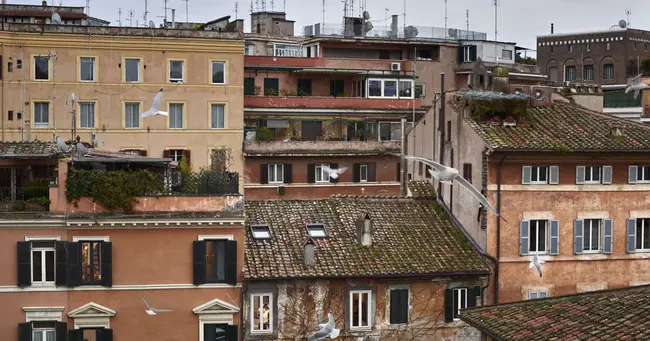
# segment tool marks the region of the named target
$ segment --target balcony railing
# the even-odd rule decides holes
[[[244,145],[244,152],[247,154],[264,155],[301,154],[318,155],[327,154],[336,154],[375,155],[398,153],[401,148],[401,141],[286,141],[272,141],[268,142],[246,141]]]
[[[49,211],[49,188],[45,187],[0,187],[0,212],[23,211]]]
[[[604,101],[603,106],[606,108],[625,108],[642,107],[642,97],[640,96],[635,99],[633,93],[626,94],[621,92],[610,93],[604,92]]]
[[[314,96],[306,97],[291,97],[269,96],[246,96],[244,100],[244,106],[248,108],[286,108],[343,109],[373,109],[396,110],[409,110],[422,108],[420,99],[398,99],[376,98],[350,97],[318,97]]]
[[[380,27],[374,28],[364,35],[368,38],[379,38],[417,40],[487,40],[487,33],[457,29],[446,29],[442,27],[410,26],[405,29],[401,28],[394,32],[391,31],[389,27]],[[342,24],[318,23],[319,24],[303,26],[303,36],[354,36],[354,29],[345,29]]]
[[[268,50],[268,56],[283,57],[301,57],[303,56],[302,49],[300,46],[288,46],[286,47],[269,47]]]

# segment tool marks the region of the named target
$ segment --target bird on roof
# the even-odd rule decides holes
[[[634,98],[637,99],[639,94],[643,89],[650,88],[650,85],[646,84],[642,82],[642,74],[639,74],[639,75],[633,78],[628,81],[628,85],[625,91],[626,94],[630,92],[634,91]]]
[[[61,136],[57,136],[56,139],[57,150],[60,152],[67,153],[69,150],[69,148],[62,137]]]
[[[76,150],[77,156],[81,158],[89,154],[89,150],[88,149],[83,143],[79,142],[76,145]]]
[[[424,158],[411,156],[400,154],[393,154],[409,160],[419,161],[426,164],[434,168],[429,170],[434,179],[446,184],[453,184],[454,181],[467,189],[483,206],[487,207],[497,215],[501,219],[505,220],[490,203],[485,196],[470,183],[467,180],[460,176],[458,170],[454,168],[445,166],[435,161]]]
[[[152,102],[152,106],[151,107],[148,111],[141,113],[141,117],[143,118],[154,115],[159,115],[168,116],[168,112],[160,111],[160,107],[162,103],[162,101],[163,89],[161,88],[154,98]]]
[[[328,322],[325,324],[318,324],[319,330],[309,336],[308,341],[315,341],[324,340],[328,335],[330,339],[334,339],[339,336],[340,330],[334,328],[334,317],[331,311],[328,315]]]
[[[536,252],[533,259],[529,264],[529,268],[535,267],[540,277],[542,277],[542,269],[541,264],[545,263],[543,262],[545,261],[540,260],[538,253]]]
[[[96,134],[92,132],[90,134],[90,141],[91,145],[93,148],[97,148],[99,145],[99,141]]]
[[[342,167],[337,169],[333,169],[328,166],[324,166],[323,169],[323,171],[327,172],[330,176],[332,179],[336,179],[349,168],[345,167]]]

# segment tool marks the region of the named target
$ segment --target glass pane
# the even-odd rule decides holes
[[[650,166],[644,166],[643,169],[643,176],[644,176],[643,180],[646,181],[650,180]]]
[[[182,80],[183,76],[183,62],[181,61],[171,61],[170,64],[170,79],[175,80]]]
[[[646,249],[650,249],[650,224],[648,220],[644,219],[644,223],[643,240],[643,248]]]
[[[399,96],[402,97],[411,97],[412,89],[412,82],[410,81],[400,81],[399,84]]]
[[[206,251],[206,281],[216,281],[215,264],[215,254],[216,242],[210,241],[206,243],[207,250]]]
[[[643,239],[643,230],[644,220],[642,219],[637,219],[636,225],[636,249],[642,249],[643,243],[642,245]]]
[[[41,80],[45,80],[49,79],[49,58],[46,56],[36,56],[35,59],[35,79]]]
[[[546,182],[547,180],[547,167],[539,167],[539,181]]]
[[[125,124],[126,128],[138,128],[139,126],[139,118],[140,112],[139,107],[139,103],[127,103],[125,107]]]
[[[93,58],[84,57],[80,58],[80,74],[81,80],[86,81],[90,81],[94,80],[94,58]]]
[[[363,181],[367,181],[367,165],[361,165],[360,168],[360,180]]]
[[[546,221],[540,221],[538,222],[539,226],[538,231],[539,229],[538,246],[538,251],[542,252],[546,251],[546,244],[545,246],[546,238]]]
[[[360,315],[359,308],[359,298],[360,294],[358,293],[352,293],[352,304],[351,302],[352,308],[352,321],[351,325],[355,327],[356,327],[360,326],[359,321],[359,313]]]
[[[216,270],[217,281],[225,281],[225,241],[220,241],[216,243],[216,254],[215,258],[216,266]]]
[[[222,62],[213,62],[212,65],[212,83],[223,84],[225,80],[224,75],[224,63]]]
[[[139,68],[140,60],[136,59],[126,59],[125,62],[125,81],[128,82],[138,82],[139,80]]]
[[[396,97],[397,95],[397,81],[384,81],[384,97]]]
[[[83,242],[82,245],[82,282],[88,283],[87,282],[92,282],[91,256],[91,242]]]
[[[368,81],[369,90],[368,93],[369,96],[379,97],[382,96],[381,91],[381,81],[377,80]]]
[[[458,290],[453,290],[453,304],[454,310],[453,317],[455,318],[458,316],[458,312],[460,307],[459,296]]]
[[[464,290],[460,290],[460,297],[461,295],[460,302],[460,307],[461,309],[466,308],[466,301],[467,291],[463,289]]]
[[[537,297],[537,292],[530,292],[529,295],[529,299],[536,299]]]
[[[45,264],[46,268],[45,269],[46,281],[54,281],[55,265],[55,252],[53,251],[46,251],[45,254],[46,259],[45,260]]]
[[[49,331],[45,331],[46,335],[46,341],[56,341],[56,332],[53,330],[47,330]]]
[[[364,292],[361,296],[362,299],[361,306],[362,309],[361,316],[362,321],[361,326],[369,326],[368,315],[369,317],[369,294]]]
[[[43,331],[41,330],[34,330],[33,333],[33,341],[44,341],[43,338]]]
[[[170,128],[183,128],[183,108],[182,104],[175,103],[177,104],[170,104]]]
[[[260,305],[261,301],[261,297],[257,296],[253,296],[253,307],[252,311],[253,315],[253,330],[260,330],[260,316],[262,315],[262,311]]]
[[[269,182],[275,182],[275,165],[269,165],[268,175],[269,179]]]
[[[214,128],[224,128],[224,105],[214,104],[211,107],[211,127]]]
[[[93,128],[94,126],[94,103],[81,103],[80,106],[80,127],[85,128]]]
[[[389,123],[379,123],[379,130],[380,140],[383,141],[390,141],[391,139],[391,124]]]
[[[93,281],[101,281],[101,243],[99,243],[95,242],[94,244],[93,242],[92,257],[93,277]]]
[[[583,247],[584,251],[586,251],[590,250],[591,234],[591,230],[590,223],[591,225],[591,220],[584,220],[583,237]]]
[[[271,312],[270,307],[270,297],[266,295],[265,295],[263,296],[262,297],[263,305],[262,309],[263,309],[262,313],[263,317],[263,325],[262,329],[265,330],[269,330],[270,328],[270,316]]]
[[[315,178],[316,182],[321,182],[323,177],[322,175],[323,171],[322,170],[322,166],[318,165],[315,168]]]
[[[36,282],[40,282],[43,280],[42,275],[42,252],[40,251],[33,251],[32,254],[32,261],[33,277],[33,281]]]
[[[537,243],[537,221],[530,221],[529,228],[529,251],[533,252],[538,250],[536,249]]]

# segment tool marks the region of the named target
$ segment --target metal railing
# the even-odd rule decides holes
[[[603,106],[606,108],[625,108],[642,107],[642,99],[640,95],[637,99],[634,98],[633,93],[626,94],[621,91],[617,91],[614,93],[604,93]]]
[[[365,33],[365,37],[372,38],[406,39],[413,40],[487,40],[487,33],[450,28],[421,26],[408,26],[405,30],[401,26],[396,32],[392,32],[389,27],[377,27]],[[303,36],[354,36],[353,29],[345,29],[342,24],[319,23],[314,25],[308,25],[303,27]]]
[[[283,57],[303,57],[302,48],[299,46],[274,47],[270,46],[272,47],[268,47],[268,56]]]
[[[172,196],[177,195],[228,195],[239,194],[239,174],[236,172],[226,172],[206,170],[199,170],[201,171],[189,173],[173,172],[171,177],[173,178],[170,195]]]
[[[49,198],[49,188],[35,187],[0,187],[0,201],[12,201],[21,200],[25,201],[34,198]]]

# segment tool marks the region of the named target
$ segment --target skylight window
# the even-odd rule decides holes
[[[309,237],[314,238],[323,238],[327,237],[327,233],[323,224],[307,224],[307,229]]]
[[[254,225],[252,226],[251,227],[251,231],[254,239],[271,239],[270,227],[267,225]]]

